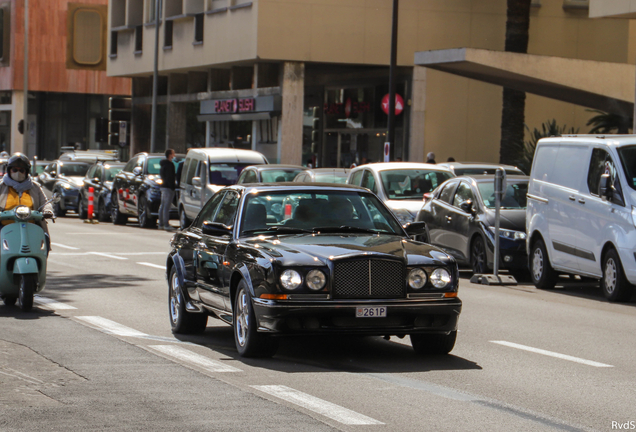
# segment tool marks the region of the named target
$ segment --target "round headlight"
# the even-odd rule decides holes
[[[18,219],[25,220],[30,216],[31,212],[31,210],[26,206],[21,205],[23,206],[18,206],[15,211],[15,214]]]
[[[450,284],[451,280],[451,276],[448,270],[442,268],[438,268],[433,271],[430,280],[434,287],[439,288],[443,288]]]
[[[427,275],[425,271],[419,268],[415,268],[409,272],[408,279],[408,283],[411,288],[415,289],[419,289],[425,286],[427,279]]]
[[[308,287],[312,290],[318,291],[322,289],[326,284],[326,276],[322,271],[318,270],[311,270],[306,277],[306,283]]]
[[[280,277],[280,281],[283,287],[288,290],[293,290],[297,288],[301,285],[302,281],[302,277],[297,271],[293,270],[284,270]]]

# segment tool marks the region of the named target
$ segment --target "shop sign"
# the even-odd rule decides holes
[[[218,100],[214,101],[214,113],[238,113],[251,112],[255,111],[255,98],[235,98],[233,99]]]
[[[395,115],[398,115],[402,113],[404,109],[404,101],[402,97],[398,94],[396,92],[395,109]],[[387,94],[383,97],[381,105],[382,109],[382,110],[385,114],[389,115],[389,94]]]
[[[335,115],[340,116],[344,115],[346,118],[350,118],[352,114],[358,114],[371,112],[371,105],[369,102],[353,101],[349,98],[343,103],[325,103],[324,107],[324,111],[325,115]]]

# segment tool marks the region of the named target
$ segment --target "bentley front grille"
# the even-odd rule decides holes
[[[335,263],[334,268],[333,298],[349,298],[353,299],[374,298],[403,298],[405,294],[405,277],[403,264],[397,261],[378,259],[362,259]]]

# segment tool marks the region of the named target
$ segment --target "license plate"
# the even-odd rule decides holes
[[[375,317],[387,317],[387,307],[380,306],[378,307],[356,307],[356,317],[360,318]]]

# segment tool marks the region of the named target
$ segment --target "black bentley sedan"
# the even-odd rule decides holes
[[[114,162],[97,162],[90,167],[83,181],[83,185],[80,189],[77,206],[79,219],[87,219],[88,215],[88,203],[89,189],[93,187],[93,192],[94,212],[100,222],[110,221],[111,215],[111,193],[114,177],[124,168],[124,163]]]
[[[458,296],[458,270],[454,258],[437,248],[410,239],[409,235],[421,233],[423,224],[400,225],[390,210],[370,191],[355,186],[313,183],[283,183],[271,185],[253,184],[229,186],[216,193],[206,204],[190,226],[174,235],[171,241],[172,249],[167,259],[170,319],[173,333],[195,333],[205,330],[208,315],[213,315],[233,326],[236,346],[241,357],[262,357],[275,355],[280,335],[345,334],[388,336],[409,334],[414,350],[419,353],[446,354],[454,347],[462,304]],[[280,213],[274,203],[296,202],[293,214]]]
[[[470,265],[474,273],[488,273],[488,269],[493,267],[494,250],[495,214],[494,175],[459,176],[446,181],[435,190],[432,197],[423,206],[415,220],[426,222],[426,234],[415,238],[442,248],[457,259],[460,264]],[[500,207],[500,244],[501,258],[499,267],[524,276],[527,270],[526,237],[525,226],[527,201],[526,196],[529,178],[525,176],[507,176],[507,189]]]
[[[160,161],[166,157],[163,153],[150,154],[146,153],[139,153],[132,157],[121,171],[114,178],[111,197],[111,217],[114,224],[121,225],[126,224],[129,217],[138,217],[140,227],[149,228],[156,227],[158,212],[161,201],[161,193],[160,189],[162,182],[160,175]],[[173,160],[176,169],[178,163],[185,158],[183,154],[177,154]],[[174,205],[169,216],[174,219],[178,217],[177,209]]]

